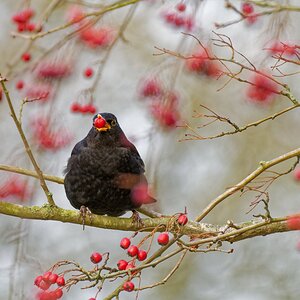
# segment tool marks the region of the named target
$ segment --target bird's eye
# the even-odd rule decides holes
[[[114,119],[112,120],[111,120],[110,124],[111,122],[111,126],[115,126],[117,123],[115,119]]]

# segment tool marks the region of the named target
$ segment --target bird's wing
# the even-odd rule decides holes
[[[114,178],[114,183],[118,188],[131,190],[132,194],[133,201],[134,201],[141,205],[142,204],[147,204],[156,202],[158,201],[148,194],[148,183],[146,178],[144,174],[121,173],[120,173]]]
[[[82,139],[84,140],[79,141],[74,147],[71,153],[71,157],[72,155],[76,155],[79,154],[82,150],[83,148],[87,147],[87,143],[86,139]]]
[[[129,152],[124,152],[125,154],[130,156],[133,165],[137,165],[139,167],[140,171],[137,172],[140,173],[144,173],[145,171],[144,167],[145,169],[144,163],[140,156],[138,151],[134,145],[128,140],[124,133],[122,133],[120,137],[120,141],[122,146],[121,148],[123,148],[127,150]]]
[[[138,184],[144,184],[148,185],[147,180],[144,174],[123,173],[122,173],[118,173],[114,179],[115,186],[116,185],[122,189],[131,189]]]
[[[69,158],[68,163],[63,172],[64,174],[68,173],[71,167],[73,158],[79,154],[82,150],[83,148],[87,147],[87,144],[86,139],[82,139],[84,140],[79,141],[74,147],[71,153],[71,157]]]

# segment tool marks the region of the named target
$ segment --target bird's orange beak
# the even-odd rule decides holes
[[[99,114],[98,114],[96,119],[94,121],[93,126],[97,129],[95,130],[102,131],[106,131],[110,129],[111,129],[111,127],[107,121],[106,123],[106,120]]]

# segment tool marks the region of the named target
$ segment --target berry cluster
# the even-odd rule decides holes
[[[117,266],[119,271],[132,269],[136,267],[135,262],[136,260],[141,261],[143,261],[147,259],[148,253],[147,251],[141,249],[140,250],[138,246],[132,244],[130,239],[126,237],[125,237],[121,239],[120,243],[120,247],[125,250],[127,250],[128,257],[132,257],[133,258],[129,261],[122,259],[118,261]],[[169,240],[169,236],[167,232],[163,233],[162,233],[158,236],[157,241],[160,245],[164,245],[168,244]],[[123,284],[123,290],[130,292],[134,290],[134,284],[130,279]],[[133,275],[137,274],[137,272],[132,272],[131,275]]]
[[[64,147],[69,144],[72,140],[71,134],[64,128],[56,126],[55,130],[51,124],[50,119],[41,117],[39,117],[32,122],[33,134],[35,140],[39,147],[45,150],[50,150],[55,151],[60,149]]]
[[[65,60],[60,59],[60,60],[45,61],[41,61],[38,65],[35,70],[35,74],[37,78],[42,79],[60,79],[64,77],[66,77],[70,75],[72,71],[71,64]]]
[[[213,57],[210,53],[210,50],[206,48],[205,49],[201,48],[194,51],[191,55],[191,57],[186,59],[185,66],[187,71],[193,73],[206,75],[206,76],[215,78],[219,76],[220,76],[221,72],[217,62],[211,59]]]
[[[254,13],[254,8],[252,4],[247,2],[243,2],[241,6],[241,10],[245,17],[247,23],[250,25],[254,24],[257,21],[258,15]]]
[[[269,50],[271,54],[287,55],[290,56],[296,55],[298,54],[297,50],[297,46],[289,43],[277,41],[276,41],[271,44],[271,46],[266,50]]]
[[[95,27],[91,26],[86,29],[81,30],[79,34],[79,39],[83,42],[88,46],[92,48],[101,47],[106,47],[110,45],[113,41],[115,37],[115,35],[114,30],[108,27]]]
[[[77,102],[74,102],[71,106],[71,112],[75,113],[90,114],[95,114],[96,110],[96,108],[92,103],[88,104],[86,104],[82,105]]]
[[[278,92],[278,87],[276,83],[269,78],[270,76],[261,72],[259,73],[255,73],[251,79],[250,80],[251,84],[248,88],[247,93],[247,95],[251,101],[252,100],[256,102],[265,103],[273,99],[274,95]]]
[[[84,12],[77,6],[71,7],[68,13],[67,17],[68,21],[74,24],[79,27],[79,38],[83,43],[89,47],[93,48],[100,47],[107,47],[112,43],[115,38],[115,32],[113,29],[106,26],[100,27],[96,27],[84,20],[82,20],[84,16]]]
[[[47,272],[42,275],[36,277],[34,281],[34,284],[43,291],[37,294],[37,299],[40,300],[55,300],[60,299],[63,295],[62,287],[65,286],[65,281],[64,277],[57,274],[49,271],[50,272]],[[49,292],[49,288],[55,284],[59,287]]]
[[[189,31],[192,31],[195,25],[195,21],[193,16],[191,14],[187,14],[186,12],[187,8],[185,3],[181,2],[180,2],[171,9],[164,12],[162,15],[163,18],[166,23],[172,25],[174,28],[181,29]]]
[[[79,281],[89,281],[89,287],[95,286],[101,277],[102,276],[101,272],[107,271],[111,276],[115,271],[115,278],[123,278],[127,276],[127,280],[123,283],[122,288],[124,291],[131,292],[135,290],[135,285],[132,280],[137,276],[140,277],[142,270],[133,270],[139,267],[138,263],[141,262],[147,263],[148,254],[151,249],[156,231],[156,229],[144,237],[138,244],[134,244],[132,240],[139,232],[134,233],[132,237],[124,237],[120,240],[119,247],[126,251],[127,258],[120,259],[117,263],[117,268],[108,267],[109,253],[105,253],[93,252],[90,256],[90,260],[93,265],[93,269],[90,271],[86,270],[77,263],[70,261],[62,261],[58,262],[50,269],[52,272],[46,272],[43,276],[38,276],[35,280],[35,285],[45,291],[41,293],[40,292],[38,300],[55,300],[62,296],[62,291],[55,290],[50,292],[48,290],[52,284],[58,284],[60,288],[64,286],[68,290],[71,286]],[[159,246],[167,246],[170,242],[170,237],[168,232],[163,232],[158,234],[156,241]],[[179,226],[184,226],[188,221],[186,210],[185,212],[174,215],[175,221]],[[59,277],[56,273],[63,274],[61,275],[70,274],[70,272],[77,272],[65,281],[63,277]],[[147,250],[142,249],[147,241],[148,245]],[[63,267],[63,272],[58,272],[58,268]],[[70,270],[66,269],[67,265],[71,266]],[[96,300],[96,298],[91,298],[88,300]],[[90,281],[97,281],[91,284]],[[74,263],[76,267],[74,269]]]
[[[18,12],[12,16],[12,20],[17,26],[17,28],[18,32],[29,31],[29,32],[40,31],[41,29],[40,25],[39,28],[35,23],[31,22],[30,21],[32,17],[33,17],[35,13],[33,9],[29,8],[27,8]]]
[[[158,78],[149,78],[144,80],[141,84],[139,93],[141,98],[147,99],[151,100],[149,105],[149,109],[151,114],[158,122],[163,128],[173,128],[177,126],[179,120],[181,119],[179,111],[178,102],[178,96],[172,91],[166,90],[161,83]]]
[[[26,181],[25,181],[21,179],[17,176],[13,176],[5,181],[0,185],[0,198],[4,198],[11,197],[19,201],[23,201],[29,196],[29,192],[27,186]]]

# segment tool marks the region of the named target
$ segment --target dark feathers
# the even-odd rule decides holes
[[[104,131],[100,128],[93,126],[86,137],[75,145],[68,161],[64,183],[66,194],[72,206],[78,209],[82,206],[88,207],[92,213],[103,215],[120,216],[129,210],[133,210],[145,203],[156,201],[148,195],[147,188],[147,181],[144,175],[144,164],[137,150],[133,144],[129,142],[119,125],[115,116],[109,113],[100,113],[94,117],[93,122],[98,118],[102,118],[106,121]],[[138,186],[144,186],[147,194],[137,199],[133,192]]]

